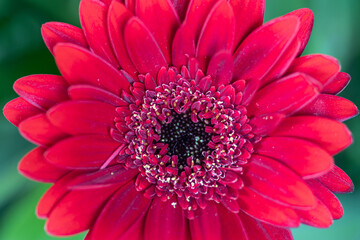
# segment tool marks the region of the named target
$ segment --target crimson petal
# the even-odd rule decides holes
[[[115,193],[105,206],[96,221],[92,229],[91,236],[94,239],[122,239],[126,233],[137,220],[144,218],[145,215],[152,201],[144,197],[143,193],[137,191],[134,187],[134,183],[132,182],[123,187]],[[110,226],[117,226],[115,227],[109,227]]]
[[[171,62],[171,48],[172,40],[177,29],[180,23],[179,19],[173,6],[169,0],[136,0],[136,14],[144,23],[154,37],[166,60],[170,64]]]
[[[25,100],[23,98],[19,97],[20,98],[16,98],[9,102],[4,106],[3,113],[6,118],[13,124],[17,127],[21,122],[30,117],[38,114],[43,112],[43,110],[42,110],[37,107],[36,107]]]
[[[298,17],[291,16],[275,18],[274,20],[270,21],[253,32],[244,40],[234,54],[234,65],[235,69],[234,74],[235,79],[262,79],[272,68],[281,57],[294,39],[298,31],[300,22]]]
[[[315,205],[316,201],[312,192],[302,179],[296,174],[285,166],[272,159],[262,156],[254,155],[251,159],[245,169],[244,179],[245,185],[260,194],[277,202],[296,207],[311,207]]]
[[[22,97],[30,103],[39,108],[45,110],[51,107],[57,103],[64,101],[68,99],[67,92],[67,84],[61,76],[51,75],[31,75],[18,79],[14,84],[14,89],[18,95]]]
[[[207,74],[211,75],[213,78],[213,85],[216,86],[225,85],[225,86],[229,84],[232,78],[233,68],[233,62],[232,57],[230,53],[224,51],[220,51],[211,58],[207,71]]]
[[[281,136],[296,137],[305,139],[311,141],[320,145],[324,149],[328,151],[331,155],[335,155],[347,147],[352,143],[352,138],[351,134],[346,125],[330,119],[313,116],[293,116],[285,119],[271,135],[272,136]]]
[[[112,50],[110,42],[108,37],[107,26],[107,18],[108,6],[102,2],[98,0],[81,0],[79,9],[80,21],[82,26],[87,40],[90,47],[95,54],[101,56],[107,60],[116,67],[118,66],[116,59]]]
[[[333,158],[325,151],[317,145],[302,139],[286,137],[270,137],[262,139],[255,147],[255,150],[258,154],[270,157],[275,159],[283,163],[292,169],[303,177],[308,178],[316,177],[321,175],[325,173],[330,170],[334,165]]]
[[[64,131],[70,134],[76,135],[77,134],[84,134],[97,133],[105,135],[109,133],[109,129],[114,126],[114,120],[116,111],[114,106],[108,104],[103,102],[93,101],[68,101],[57,105],[50,109],[47,113],[47,115],[52,124],[53,124]]]
[[[177,206],[177,201],[173,202],[171,199],[167,201],[163,202],[160,198],[155,198],[152,203],[147,214],[144,231],[145,235],[144,239],[147,240],[160,239],[183,240],[189,239],[186,235],[186,227],[187,229],[186,220],[183,211],[180,206]]]
[[[113,186],[111,187],[98,189],[97,191],[89,190],[78,190],[69,192],[66,196],[59,201],[51,212],[46,222],[45,229],[48,233],[59,236],[66,236],[76,234],[89,229],[94,220],[93,219],[97,217],[101,210],[104,204],[107,200],[116,190],[119,186]],[[84,199],[92,200],[84,204]]]
[[[329,95],[325,94],[321,94],[305,107],[298,112],[298,114],[313,115],[324,117],[332,119],[339,121],[344,121],[357,115],[359,112],[355,104],[348,100],[344,98],[337,96]]]
[[[347,73],[343,72],[339,72],[332,80],[328,82],[328,84],[324,86],[323,93],[330,94],[337,94],[341,92],[347,85],[351,79],[350,75]]]
[[[69,171],[57,167],[49,163],[44,159],[43,154],[45,149],[41,147],[37,147],[25,155],[21,160],[18,166],[19,172],[27,177],[32,179],[36,181],[47,182],[55,182]]]
[[[218,204],[217,207],[217,213],[218,211],[221,227],[221,238],[219,239],[226,239],[231,240],[233,239],[250,240],[247,235],[246,230],[243,223],[238,215],[231,212],[220,204]]]
[[[109,136],[97,135],[83,135],[79,136],[68,138],[57,143],[51,147],[45,152],[45,156],[46,160],[55,165],[65,168],[72,169],[88,170],[96,169],[100,168],[103,163],[109,158],[119,145],[120,144],[112,140]]]
[[[234,17],[234,13],[231,6],[228,2],[224,0],[220,0],[212,9],[209,14],[207,18],[201,31],[197,45],[196,52],[196,57],[199,63],[201,69],[207,69],[208,64],[211,58],[215,54],[220,51],[226,51],[230,53],[233,47],[235,24]]]
[[[209,202],[206,208],[207,209],[201,210],[203,209],[198,209],[199,213],[198,213],[197,217],[192,220],[189,220],[189,222],[191,234],[192,239],[201,240],[217,240],[221,239],[221,229],[220,220],[217,211],[216,204],[213,202]]]
[[[60,71],[66,80],[71,84],[88,84],[98,86],[110,91],[119,95],[121,90],[127,90],[130,85],[124,76],[116,69],[97,56],[87,50],[72,44],[64,44],[62,43],[55,46],[54,51],[55,60]]]
[[[23,137],[36,144],[43,145],[50,145],[68,136],[62,131],[51,123],[45,114],[39,114],[34,116],[30,117],[23,121],[19,125],[19,130]]]
[[[349,177],[343,170],[336,166],[334,166],[334,168],[330,170],[326,175],[320,176],[317,180],[327,187],[327,188],[333,192],[338,193],[346,193],[351,192],[354,190],[354,186],[350,178]]]
[[[252,126],[252,132],[257,135],[261,136],[265,136],[270,134],[273,130],[277,129],[277,126],[282,122],[286,115],[277,113],[272,113],[274,114],[266,114],[258,116],[255,117],[251,119],[249,124]]]
[[[141,20],[133,16],[128,22],[125,27],[124,38],[125,36],[125,41],[129,55],[132,61],[139,72],[144,74],[149,73],[155,78],[159,69],[163,66],[167,66],[167,62],[156,41],[150,32]]]
[[[317,86],[315,86],[309,77],[303,74],[297,73],[283,78],[272,83],[263,88],[257,92],[253,99],[248,107],[248,112],[250,116],[259,115],[270,113],[276,113],[291,114],[297,111],[316,97],[318,94]]]
[[[300,225],[300,221],[296,213],[293,209],[276,203],[263,197],[257,193],[246,187],[240,191],[239,199],[238,200],[241,210],[253,217],[259,220],[276,226],[287,227],[296,227]]]
[[[69,24],[58,22],[48,22],[43,25],[41,29],[42,36],[46,45],[50,51],[52,53],[53,53],[53,49],[56,44],[61,43],[72,43],[88,49],[88,45],[82,29],[76,27]]]
[[[181,21],[184,19],[186,13],[190,0],[171,0],[172,3]]]
[[[296,211],[300,218],[302,223],[312,226],[320,228],[325,228],[329,227],[332,223],[333,222],[331,213],[330,212],[326,206],[319,200],[317,200],[317,203],[315,207],[309,210],[298,210]]]

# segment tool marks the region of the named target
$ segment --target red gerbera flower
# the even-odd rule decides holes
[[[35,180],[55,183],[41,199],[37,208],[37,216],[47,218],[46,229],[52,235],[72,235],[89,229],[86,240],[153,239],[192,240],[249,239],[293,239],[289,228],[303,223],[317,227],[327,227],[343,214],[342,206],[332,192],[349,192],[353,190],[352,182],[344,172],[333,164],[333,156],[351,144],[351,134],[341,122],[359,113],[353,103],[336,95],[343,89],[350,79],[349,75],[342,72],[336,59],[320,54],[299,57],[309,38],[313,22],[313,13],[308,9],[301,9],[263,24],[264,0],[186,0],[180,1],[160,0],[102,0],[82,0],[80,6],[81,29],[67,24],[54,22],[45,24],[42,29],[45,43],[53,54],[62,76],[44,75],[27,76],[16,81],[14,89],[21,96],[8,103],[3,110],[7,119],[17,126],[24,137],[39,146],[25,156],[20,163],[19,170],[26,176]]]

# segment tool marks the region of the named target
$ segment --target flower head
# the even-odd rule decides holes
[[[121,1],[115,0],[82,0],[80,4],[80,17],[82,29],[63,23],[52,22],[44,25],[42,31],[45,42],[55,59],[62,76],[34,75],[19,79],[13,87],[20,97],[9,102],[3,110],[7,119],[18,127],[23,136],[39,146],[26,155],[20,162],[19,169],[24,175],[35,180],[55,183],[41,199],[37,208],[37,216],[47,219],[46,230],[53,235],[69,235],[89,230],[86,240],[145,239],[213,240],[228,239],[293,239],[289,229],[302,223],[318,227],[327,227],[343,214],[341,205],[332,192],[351,192],[353,188],[351,180],[341,169],[334,165],[333,156],[351,144],[353,138],[343,122],[359,112],[353,103],[336,95],[346,86],[350,79],[349,75],[342,72],[336,59],[321,54],[300,56],[308,41],[313,23],[313,13],[308,9],[300,9],[263,24],[264,0],[198,0],[188,1],[148,0]]]

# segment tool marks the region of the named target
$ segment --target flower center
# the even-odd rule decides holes
[[[160,143],[168,144],[167,149],[167,155],[172,156],[177,155],[178,159],[177,166],[181,172],[187,164],[187,160],[194,160],[195,164],[201,165],[202,161],[204,157],[204,152],[210,154],[210,149],[207,144],[211,141],[211,134],[205,132],[205,127],[206,125],[204,121],[200,121],[196,123],[193,122],[188,114],[182,114],[180,115],[173,111],[171,116],[173,117],[171,122],[167,124],[163,124],[161,128],[161,136]]]

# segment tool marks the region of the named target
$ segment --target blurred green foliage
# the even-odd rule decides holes
[[[58,72],[52,57],[41,40],[40,28],[42,24],[48,21],[59,21],[66,22],[79,26],[78,13],[78,6],[79,0],[0,0],[0,102],[1,106],[16,96],[12,88],[12,84],[16,79],[26,75],[41,73],[57,74]],[[350,73],[353,79],[348,88],[341,95],[351,100],[360,106],[360,100],[358,92],[360,88],[360,16],[357,12],[360,8],[360,1],[356,0],[298,0],[294,1],[284,0],[267,0],[265,21],[297,9],[305,7],[312,9],[315,15],[315,21],[314,30],[305,54],[316,53],[322,53],[331,55],[339,59],[342,64],[342,70]],[[16,167],[20,158],[33,147],[19,135],[17,129],[13,126],[1,115],[0,120],[0,186],[0,240],[48,240],[56,239],[47,235],[43,229],[44,221],[36,219],[35,212],[36,203],[48,185],[31,182],[18,174]],[[359,226],[360,218],[360,191],[355,191],[355,193],[339,197],[343,204],[345,211],[345,216],[328,229],[317,229],[303,226],[293,231],[296,240],[311,239],[319,239],[336,240],[340,239],[353,240],[360,239],[360,230]],[[354,136],[355,141],[353,145],[336,157],[336,163],[350,175],[357,187],[360,182],[360,118],[355,118],[346,122]],[[83,234],[68,239],[74,240],[83,238]]]

